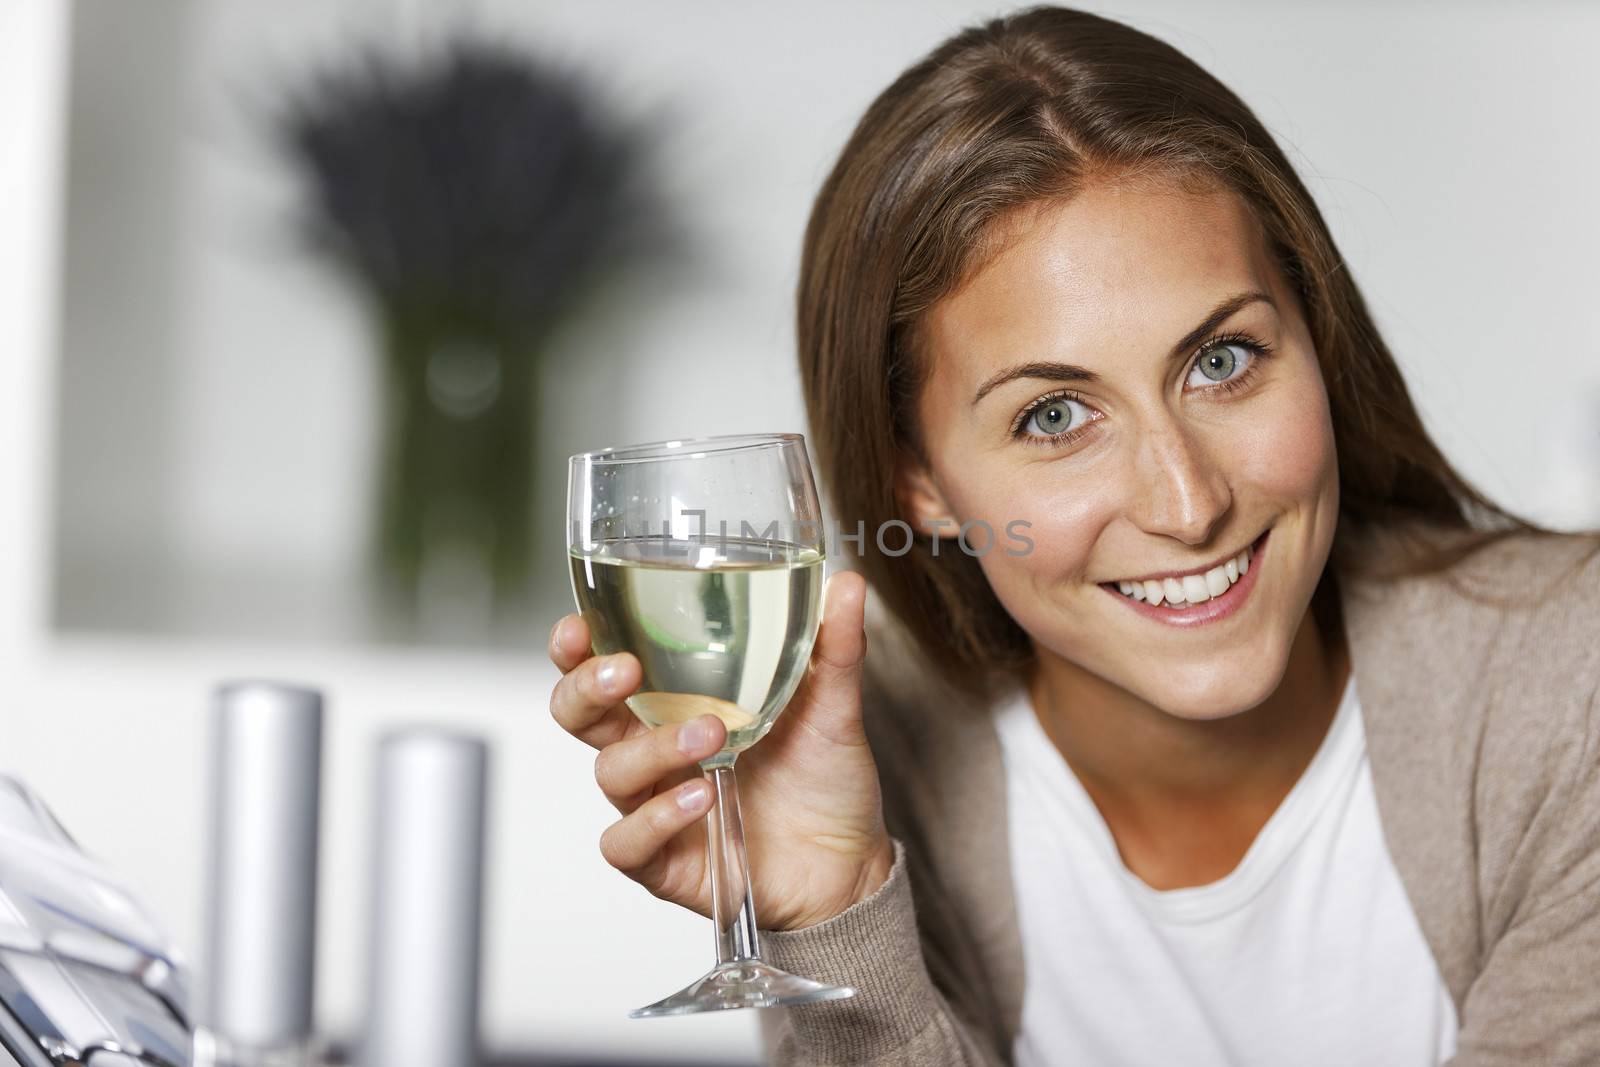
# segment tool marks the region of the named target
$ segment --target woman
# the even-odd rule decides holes
[[[858,568],[832,578],[811,671],[772,734],[743,757],[752,858],[769,959],[790,971],[858,987],[856,999],[764,1014],[776,1062],[902,1064],[1600,1064],[1600,537],[1555,534],[1509,515],[1468,486],[1433,445],[1310,196],[1254,115],[1233,94],[1165,43],[1077,10],[1035,8],[959,33],[905,73],[870,106],[818,196],[805,239],[799,298],[799,349],[815,453],[842,527],[907,521],[918,534],[911,553],[891,556],[863,538]],[[722,743],[716,718],[646,732],[619,702],[640,683],[633,656],[591,657],[583,620],[567,615],[552,632],[555,718],[599,751],[598,783],[623,814],[600,842],[606,859],[660,897],[709,914],[697,761]],[[867,669],[866,589],[881,603]]]

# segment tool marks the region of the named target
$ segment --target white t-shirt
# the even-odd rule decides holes
[[[1014,1054],[1018,1067],[1138,1067],[1251,1065],[1433,1067],[1455,1052],[1456,1012],[1384,844],[1369,770],[1362,722],[1352,677],[1330,728],[1310,763],[1233,870],[1210,884],[1157,891],[1124,866],[1103,816],[1037,720],[1024,689],[994,711],[1006,768],[1014,886],[1025,959],[1025,998]]]

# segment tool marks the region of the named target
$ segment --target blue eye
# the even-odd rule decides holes
[[[1256,359],[1265,353],[1265,346],[1240,336],[1216,339],[1203,349],[1194,363],[1188,383],[1201,388],[1208,388],[1214,385],[1229,385],[1243,381],[1252,372]]]
[[[1017,434],[1023,436],[1034,436],[1055,437],[1074,429],[1088,421],[1088,415],[1076,413],[1075,408],[1087,409],[1082,402],[1066,396],[1057,396],[1044,399],[1028,412]]]

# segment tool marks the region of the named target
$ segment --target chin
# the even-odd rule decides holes
[[[1257,669],[1236,670],[1207,668],[1188,677],[1180,674],[1157,687],[1140,687],[1130,690],[1152,705],[1175,717],[1196,721],[1217,720],[1250,710],[1269,698],[1281,680],[1286,663],[1275,660],[1274,670],[1260,670],[1258,660]]]
[[[1191,696],[1180,699],[1164,700],[1154,696],[1145,698],[1151,703],[1173,717],[1193,721],[1214,721],[1224,719],[1248,710],[1260,701],[1225,696],[1217,699],[1195,698]]]

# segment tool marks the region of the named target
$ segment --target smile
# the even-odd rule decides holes
[[[1230,615],[1243,603],[1256,583],[1260,571],[1261,557],[1270,533],[1270,528],[1242,551],[1210,567],[1192,572],[1100,583],[1103,589],[1142,615],[1171,625],[1188,626],[1205,624]]]

